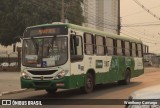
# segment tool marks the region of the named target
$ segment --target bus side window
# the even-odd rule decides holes
[[[95,53],[98,55],[102,55],[100,56],[105,55],[105,40],[103,39],[106,39],[102,36],[96,35],[95,38],[95,45],[96,49]]]
[[[106,38],[106,42],[107,52],[108,55],[113,55],[114,53],[113,40],[112,38]]]
[[[130,56],[132,56],[132,45],[131,41],[129,46],[130,50]]]
[[[117,55],[118,55],[122,56],[122,40],[117,40]]]
[[[125,41],[121,41],[122,43],[122,55],[125,56],[126,56],[126,52],[125,54],[126,51],[125,46]]]
[[[126,56],[130,56],[131,55],[130,52],[130,43],[127,41],[124,42],[125,48],[125,54]]]
[[[138,57],[142,57],[142,45],[141,44],[137,44],[137,49]]]
[[[135,44],[136,48],[136,57],[138,57],[138,51],[137,44]]]
[[[117,55],[117,40],[115,39],[113,39],[113,43],[114,51],[114,55]]]
[[[84,33],[84,48],[85,46],[84,50],[86,55],[93,55],[94,53],[94,40],[93,35],[88,33]]]
[[[73,62],[78,61],[83,59],[83,55],[82,42],[82,37],[80,36],[74,35],[69,36],[71,37],[70,40],[70,48],[71,62]]]
[[[135,57],[137,56],[137,50],[136,52],[137,47],[136,49],[136,44],[134,43],[132,43],[132,49],[131,53],[132,51],[132,56]]]

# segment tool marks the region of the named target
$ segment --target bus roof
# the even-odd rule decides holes
[[[48,26],[52,26],[56,25],[54,26],[63,25],[69,26],[67,27],[69,28],[81,31],[95,34],[99,35],[103,35],[111,38],[125,40],[132,42],[141,43],[143,42],[141,40],[136,38],[130,37],[123,35],[119,35],[115,34],[102,31],[91,28],[86,27],[73,24],[69,23],[64,23],[56,22],[58,23],[45,24],[39,25],[29,27],[27,28],[41,27]]]

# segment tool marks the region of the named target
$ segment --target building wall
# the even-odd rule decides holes
[[[105,26],[104,21],[105,21],[104,18],[104,0],[96,0],[96,22],[95,26],[96,24],[96,29],[101,30],[103,31],[104,29],[104,24]]]
[[[83,5],[84,13],[85,21],[84,26],[95,28],[100,30],[109,32],[114,33],[118,34],[117,33],[118,16],[118,0],[84,0],[84,7]]]
[[[1,45],[0,46],[0,54],[8,54],[13,52],[13,45],[6,47],[5,47]],[[22,47],[22,44],[20,43],[16,43],[16,47]],[[17,51],[16,50],[16,52],[17,52]]]
[[[96,20],[96,7],[95,9],[96,5],[96,0],[84,0],[84,2],[83,9],[84,7],[83,11],[85,19],[85,21],[84,26],[94,28],[96,28],[95,24]]]

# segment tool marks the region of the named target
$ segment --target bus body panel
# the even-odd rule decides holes
[[[59,70],[58,72],[51,75],[34,75],[29,73],[28,71],[31,70],[41,70],[41,68],[34,68],[22,66],[21,69],[22,73],[24,71],[32,77],[36,77],[40,78],[37,80],[33,79],[27,80],[29,79],[20,78],[21,82],[21,88],[29,88],[40,89],[61,88],[66,89],[79,88],[84,86],[85,82],[86,75],[89,70],[94,70],[95,74],[95,84],[100,84],[112,82],[122,80],[125,78],[125,73],[127,69],[129,69],[131,73],[131,78],[136,77],[143,74],[144,73],[142,57],[137,57],[113,55],[107,55],[99,56],[95,54],[91,55],[87,55],[85,54],[84,45],[84,39],[83,34],[86,32],[93,33],[93,35],[97,34],[110,37],[126,40],[130,40],[130,38],[122,37],[122,38],[112,34],[106,34],[103,32],[82,27],[70,24],[63,24],[69,26],[68,31],[74,30],[77,33],[75,34],[81,36],[82,40],[83,50],[83,59],[79,61],[73,62],[71,62],[70,51],[70,31],[67,36],[68,38],[68,61],[63,65],[54,67],[46,68],[42,68],[42,70],[50,70],[48,69],[58,70],[62,69],[63,70],[67,70],[68,72],[63,79],[43,79],[45,77],[50,77],[50,76],[54,77],[58,74]],[[140,43],[142,42],[136,39],[132,39],[135,42]]]

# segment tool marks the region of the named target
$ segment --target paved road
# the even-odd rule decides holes
[[[20,86],[20,72],[7,72],[3,71],[5,72],[0,72],[0,93],[9,91],[20,90],[21,89]]]
[[[98,86],[96,88],[94,92],[89,94],[82,94],[79,89],[75,90],[69,90],[61,91],[63,90],[57,91],[59,92],[54,95],[49,95],[44,91],[43,90],[39,91],[31,91],[22,93],[18,93],[14,94],[6,95],[0,97],[2,99],[55,99],[59,98],[76,99],[127,99],[129,94],[134,91],[142,88],[154,85],[160,84],[160,73],[159,69],[147,69],[146,71],[145,69],[145,74],[139,77],[132,79],[132,83],[130,85],[124,86],[120,86],[115,83]],[[119,106],[105,105],[75,105],[58,105],[56,106],[39,106],[39,108],[54,108],[52,107],[59,108],[80,108],[84,107],[89,108],[87,107],[98,108],[121,108],[125,107],[123,105]],[[22,107],[27,108],[36,108],[36,106],[24,106]],[[2,106],[2,108],[12,108],[8,106],[6,106]],[[16,108],[17,108],[17,107],[13,106],[11,107]],[[21,108],[22,106],[19,106],[18,108]]]

